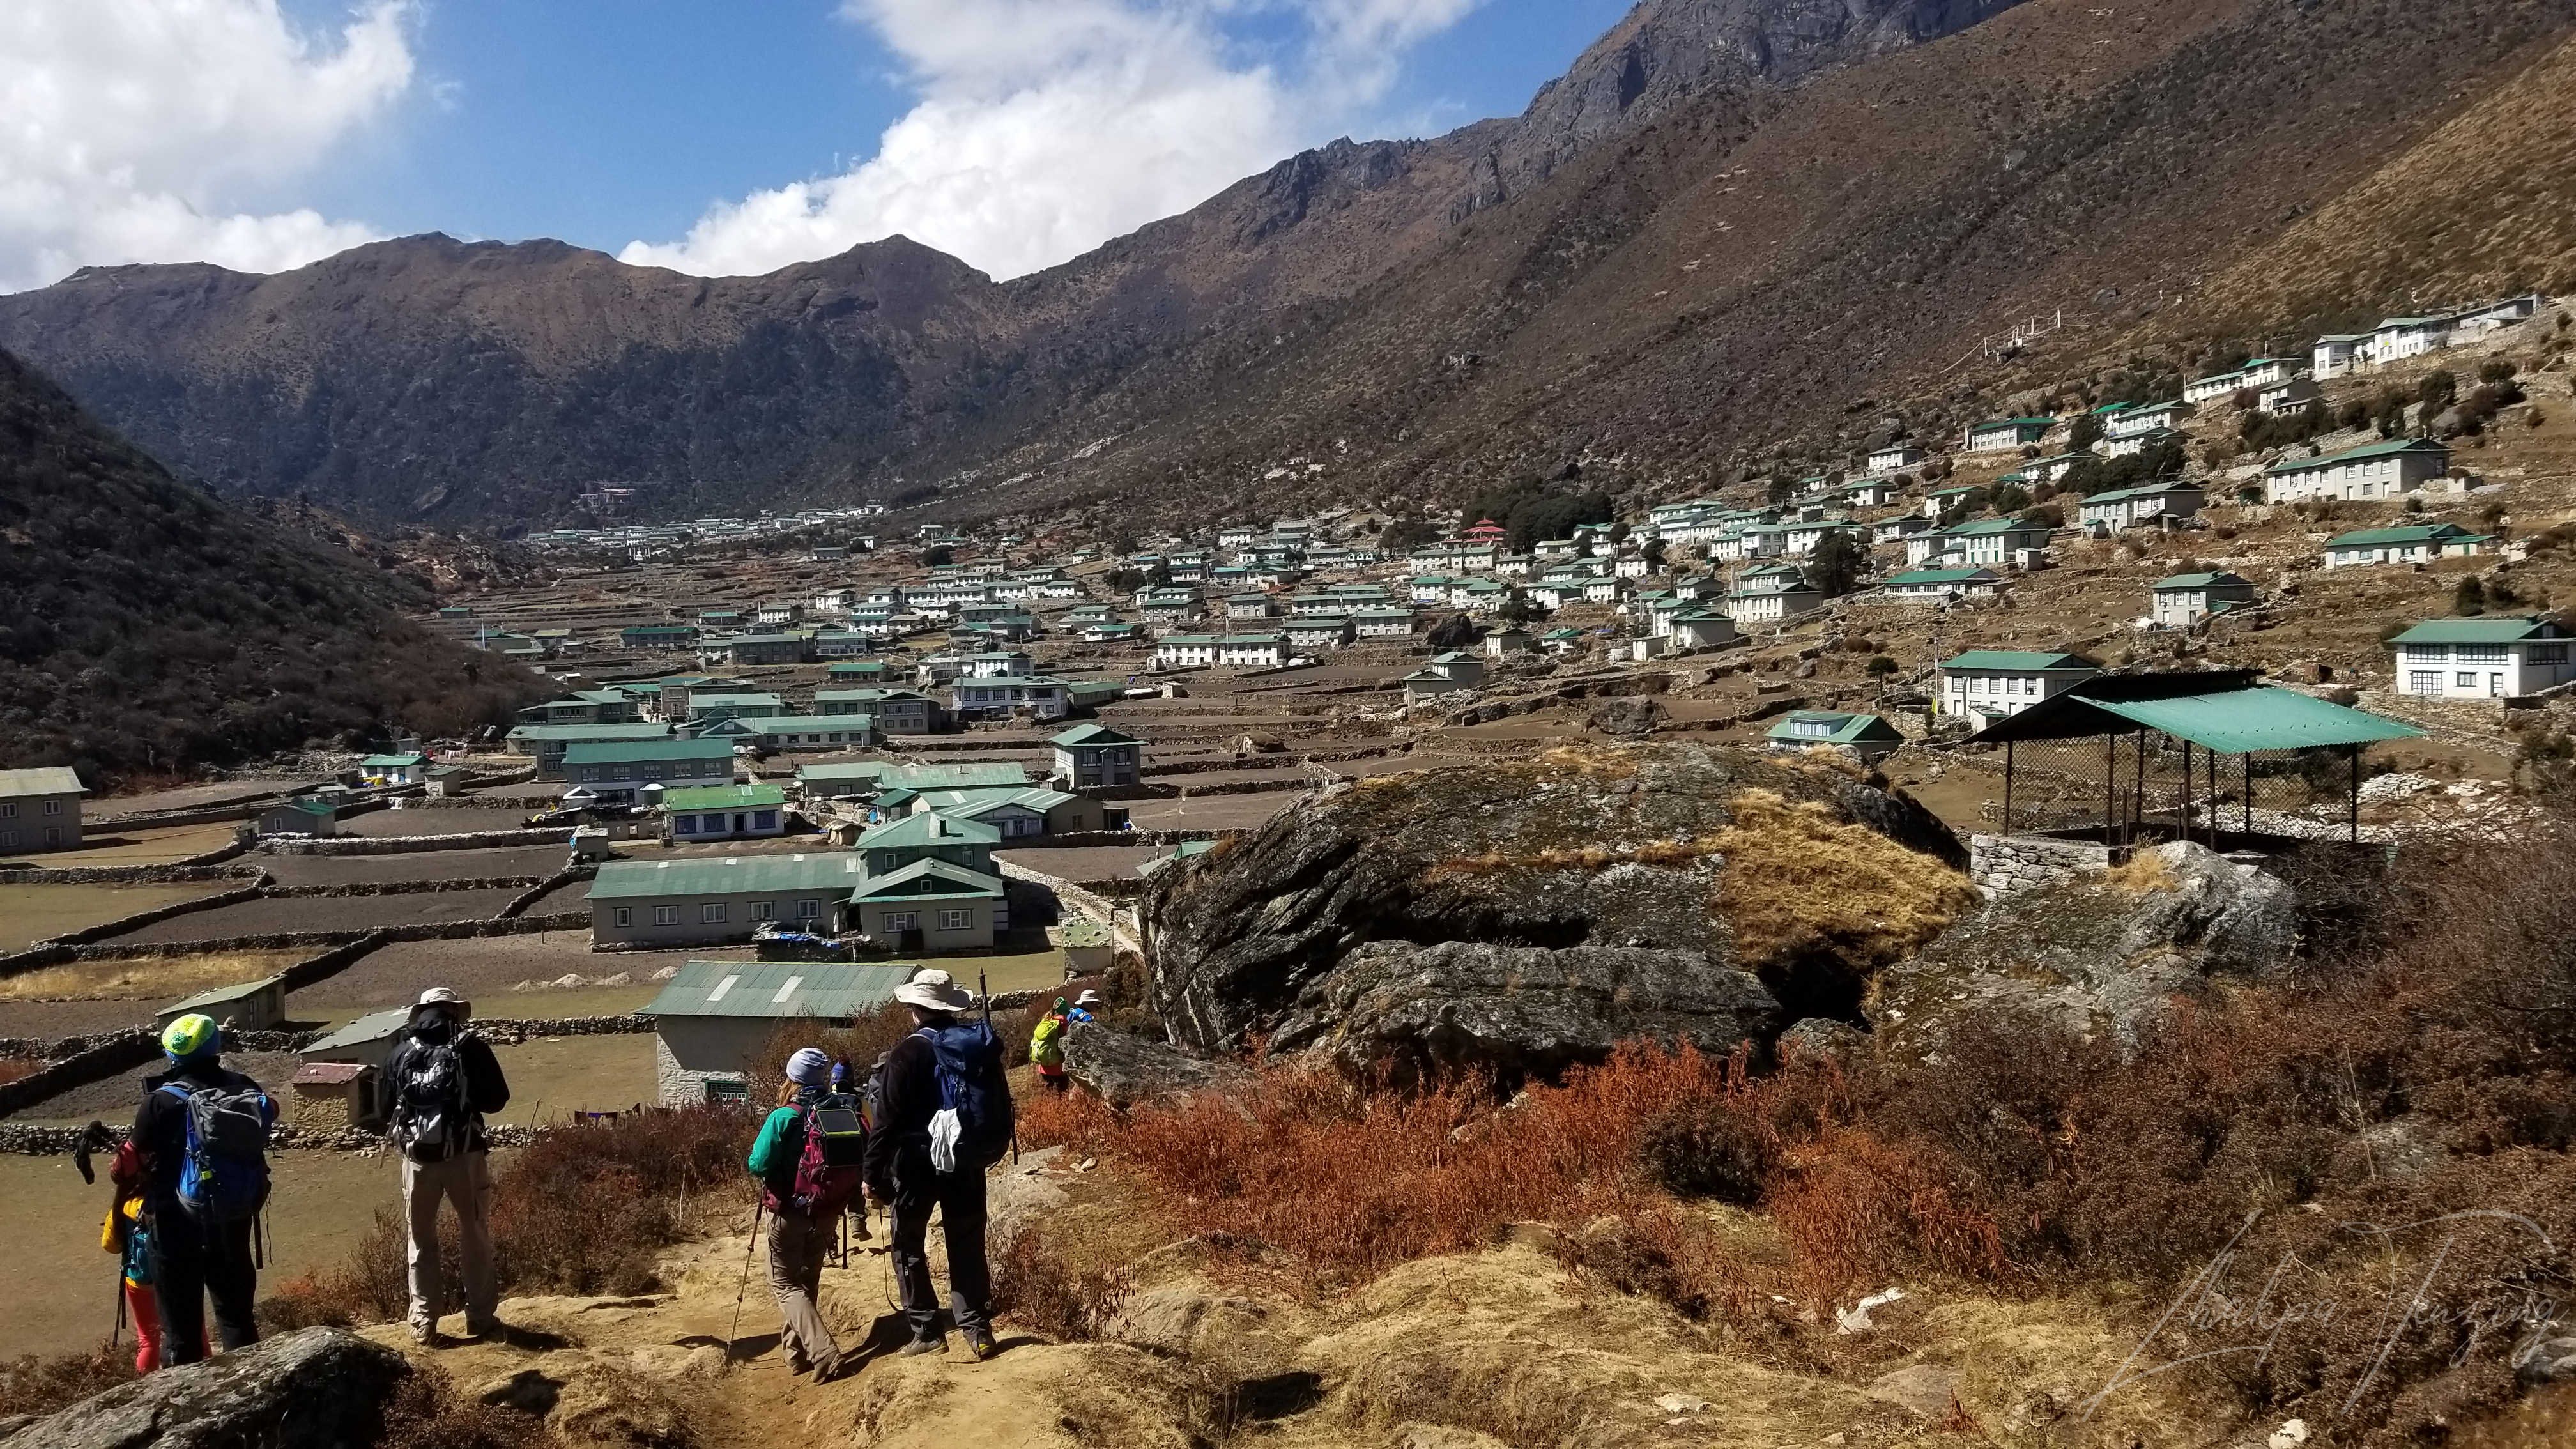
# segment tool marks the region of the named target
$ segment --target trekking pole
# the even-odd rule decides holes
[[[978,993],[983,1003],[983,1017],[988,1037],[991,1037],[992,1000],[988,990],[986,974],[979,969],[978,982]],[[1019,1156],[1016,1128],[1016,1113],[1014,1111],[1011,1140],[1011,1156],[1014,1167],[1018,1164]]]
[[[740,1278],[738,1282],[737,1300],[726,1342],[727,1356],[729,1360],[738,1339],[739,1319],[747,1289],[748,1273],[753,1251],[759,1237],[759,1227],[765,1203],[756,1202],[754,1223],[746,1247]]]

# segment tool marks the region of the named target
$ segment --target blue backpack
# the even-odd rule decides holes
[[[205,1223],[230,1224],[255,1218],[269,1195],[270,1173],[265,1154],[274,1106],[257,1084],[237,1077],[228,1082],[193,1088],[173,1082],[159,1088],[185,1104],[185,1153],[178,1183],[178,1204],[191,1217]]]
[[[965,1170],[978,1172],[998,1161],[1009,1151],[1014,1135],[1014,1116],[1000,1041],[988,1021],[936,1029],[924,1027],[917,1034],[930,1040],[942,1105],[932,1127],[934,1167],[943,1172]],[[940,1164],[943,1156],[951,1157],[948,1165]]]

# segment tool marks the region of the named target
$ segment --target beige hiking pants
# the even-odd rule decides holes
[[[770,1283],[783,1317],[783,1345],[792,1368],[799,1372],[836,1364],[839,1353],[817,1305],[822,1269],[837,1232],[837,1216],[817,1219],[792,1209],[771,1215],[767,1231]]]
[[[497,1293],[487,1215],[493,1191],[486,1152],[469,1152],[437,1162],[402,1161],[401,1186],[408,1228],[409,1322],[417,1329],[433,1329],[447,1310],[439,1262],[438,1215],[442,1199],[452,1203],[458,1220],[468,1332],[480,1330],[496,1319]]]

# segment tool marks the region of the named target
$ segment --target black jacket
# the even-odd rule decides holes
[[[472,1112],[466,1150],[472,1152],[488,1151],[489,1145],[483,1130],[483,1117],[506,1109],[510,1096],[505,1076],[490,1045],[469,1030],[463,1030],[443,1017],[426,1023],[416,1021],[398,1032],[377,1078],[377,1116],[389,1125],[393,1121],[398,1086],[410,1055],[430,1046],[455,1039],[464,1073],[468,1105]]]
[[[890,1199],[895,1154],[907,1140],[926,1152],[928,1130],[942,1100],[931,1042],[916,1032],[897,1044],[886,1057],[877,1077],[874,1113],[869,1122],[864,1175],[870,1191],[883,1199]]]
[[[131,1136],[144,1171],[143,1193],[148,1211],[176,1201],[186,1155],[188,1103],[160,1089],[166,1084],[194,1089],[207,1086],[259,1086],[254,1080],[221,1066],[218,1060],[203,1060],[181,1066],[164,1075],[145,1079],[146,1094],[138,1109]]]

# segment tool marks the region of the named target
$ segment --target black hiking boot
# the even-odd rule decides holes
[[[944,1353],[946,1346],[944,1334],[935,1336],[915,1338],[899,1351],[898,1356],[909,1357],[932,1353]]]
[[[989,1360],[999,1352],[999,1346],[989,1328],[979,1325],[962,1329],[968,1351],[977,1361]]]

